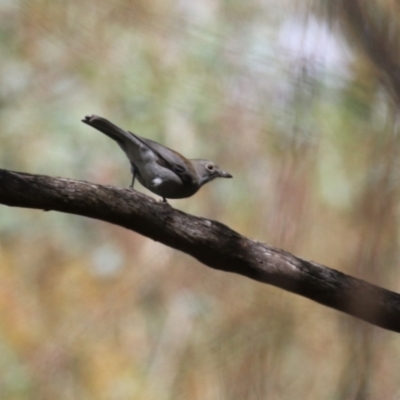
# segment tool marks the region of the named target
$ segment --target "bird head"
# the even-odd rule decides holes
[[[232,175],[225,171],[221,169],[218,165],[213,162],[208,160],[198,159],[193,159],[189,161],[191,161],[196,171],[200,184],[203,185],[208,182],[216,178],[232,178]]]

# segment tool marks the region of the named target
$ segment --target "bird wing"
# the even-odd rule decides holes
[[[190,167],[184,160],[180,154],[173,150],[149,139],[141,137],[129,131],[128,132],[143,143],[153,151],[158,157],[157,163],[162,166],[171,170],[181,179],[184,184],[196,184],[196,171],[190,169]]]

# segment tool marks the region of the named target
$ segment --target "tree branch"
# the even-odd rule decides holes
[[[116,224],[146,236],[190,255],[209,267],[219,270],[236,273],[267,284],[273,285],[308,298],[322,304],[387,329],[400,332],[400,295],[352,277],[314,262],[304,260],[284,251],[242,236],[221,223],[189,215],[132,190],[68,179],[14,172],[0,169],[0,203],[9,206],[58,211],[92,218]]]

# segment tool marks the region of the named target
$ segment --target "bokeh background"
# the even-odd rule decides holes
[[[117,144],[79,121],[87,114],[97,113],[132,131],[161,142],[189,156],[213,159],[234,175],[234,180],[216,180],[190,199],[171,201],[173,207],[222,222],[243,234],[396,291],[400,291],[399,234],[399,129],[396,106],[376,64],[362,49],[363,42],[340,10],[344,2],[307,1],[235,0],[103,0],[0,0],[0,168],[72,178],[127,187],[131,180],[129,164]],[[379,329],[295,295],[234,275],[211,270],[185,255],[119,227],[75,216],[0,206],[0,399],[99,399],[103,400],[148,399],[234,400],[239,399],[396,399],[400,397],[400,335]],[[387,46],[398,45],[400,17],[397,1],[373,0],[368,3],[368,16],[388,34]]]

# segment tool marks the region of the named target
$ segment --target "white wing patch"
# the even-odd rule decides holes
[[[152,186],[156,187],[159,186],[163,182],[161,178],[157,177],[158,178],[154,178],[152,181]]]

